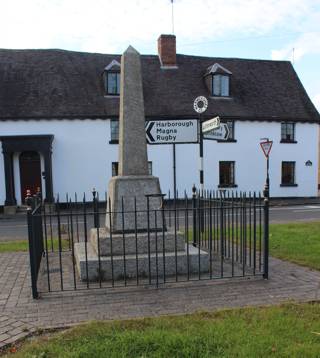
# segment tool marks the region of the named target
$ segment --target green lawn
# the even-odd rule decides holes
[[[320,303],[315,304],[289,304],[280,306],[237,309],[220,311],[212,313],[201,313],[184,316],[161,317],[157,318],[125,321],[97,322],[81,325],[75,328],[48,336],[41,337],[26,343],[19,349],[15,357],[115,357],[215,357],[241,357],[245,358],[272,357],[293,357],[313,358],[320,357]]]
[[[270,255],[282,259],[315,269],[320,270],[320,222],[303,222],[305,223],[270,224],[269,233],[269,241]],[[189,240],[192,241],[192,230],[188,232]],[[249,226],[247,229],[247,241],[249,238]],[[257,233],[259,233],[259,226],[257,226]],[[219,238],[219,229],[216,234]],[[206,240],[209,234],[205,233]],[[240,228],[238,234],[240,237]],[[258,241],[257,243],[257,250],[258,248]],[[236,230],[235,232],[235,238],[236,236]],[[249,246],[248,241],[247,244]]]
[[[29,250],[28,241],[26,240],[20,240],[18,241],[14,241],[0,242],[0,253],[9,252],[27,251]],[[59,242],[57,238],[53,238],[53,247],[56,251],[59,247]],[[68,247],[68,240],[64,239],[61,240],[61,245],[63,249],[69,248]],[[48,239],[48,250],[52,249],[51,248],[51,241],[52,240]]]
[[[274,224],[270,224],[270,255],[282,259],[286,260],[315,269],[320,270],[320,222],[309,222],[307,223]]]

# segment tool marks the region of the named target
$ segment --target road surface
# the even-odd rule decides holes
[[[306,222],[311,221],[320,221],[320,205],[300,205],[294,206],[272,207],[270,209],[270,223]],[[0,216],[0,241],[22,240],[27,238],[27,224],[25,215],[18,215],[14,217],[6,219]],[[83,228],[84,224],[83,217],[79,216],[78,220],[79,226],[79,231],[83,233]],[[181,225],[183,225],[184,221],[184,212],[179,213]],[[88,218],[87,227],[92,228],[93,224],[92,218]],[[54,222],[52,226],[55,233],[57,229],[57,226]],[[104,218],[102,215],[101,222],[103,223]],[[62,221],[63,222],[67,221],[65,217]],[[190,225],[192,221],[189,218]],[[76,229],[74,223],[74,231]]]

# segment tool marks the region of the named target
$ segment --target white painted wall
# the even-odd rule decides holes
[[[67,193],[74,195],[75,191],[82,197],[84,191],[90,199],[92,196],[91,191],[94,186],[103,196],[107,186],[108,180],[111,176],[111,162],[117,160],[117,146],[113,145],[109,145],[110,135],[110,126],[109,121],[103,120],[55,120],[47,121],[44,120],[40,121],[20,121],[12,122],[8,121],[0,123],[0,135],[20,135],[53,134],[54,136],[52,155],[53,189],[55,194],[60,193],[61,202]],[[5,198],[5,188],[4,177],[3,158],[0,158],[0,205],[3,205]],[[17,184],[19,168],[18,165],[18,156],[15,155],[14,165],[16,178],[15,183]],[[16,185],[17,203],[21,203],[20,185]]]
[[[208,140],[204,140],[204,175],[205,189],[216,189],[219,182],[219,161],[235,161],[235,181],[238,186],[236,190],[247,191],[258,191],[263,189],[266,176],[266,159],[260,147],[260,138],[267,137],[274,142],[270,156],[270,194],[277,197],[304,196],[318,196],[317,191],[318,180],[317,176],[318,160],[318,124],[296,123],[296,144],[280,143],[281,135],[281,124],[274,122],[247,122],[235,122],[235,135],[236,143],[220,143]],[[198,145],[178,145],[178,163],[177,179],[179,190],[183,188],[189,189],[193,183],[199,184],[198,162],[199,150]],[[296,161],[296,179],[297,187],[281,187],[281,161]],[[310,167],[305,166],[305,162],[309,160],[314,164]]]
[[[245,191],[262,190],[265,182],[266,168],[266,161],[259,144],[261,137],[268,137],[274,142],[270,157],[270,171],[271,195],[280,197],[291,196],[317,196],[318,140],[318,125],[297,123],[296,128],[296,136],[297,144],[286,144],[280,143],[281,123],[253,122],[235,122],[235,135],[236,143],[218,143],[214,141],[204,141],[204,152],[205,188],[216,189],[219,182],[219,160],[228,160],[235,161],[235,181],[238,186],[237,190]],[[111,175],[111,163],[118,160],[118,145],[109,144],[110,136],[110,125],[109,120],[44,120],[40,121],[8,121],[0,123],[0,135],[21,135],[54,134],[52,162],[53,166],[53,181],[54,193],[59,193],[62,201],[66,193],[72,194],[76,192],[82,195],[83,191],[91,199],[91,188],[95,187],[103,196]],[[189,195],[193,184],[199,185],[199,146],[195,144],[181,144],[176,146],[177,186],[180,195],[186,189]],[[173,189],[173,152],[172,145],[148,145],[148,155],[153,164],[153,174],[160,177],[161,189],[165,193]],[[280,187],[281,179],[281,161],[296,161],[296,179],[297,187]],[[5,191],[3,159],[0,157],[0,205],[4,205]],[[21,202],[19,177],[18,154],[15,154],[14,167],[17,201]],[[313,165],[309,167],[304,166],[307,160],[311,160]]]

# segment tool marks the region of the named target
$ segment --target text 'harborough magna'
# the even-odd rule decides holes
[[[194,125],[193,121],[177,121],[175,122],[160,121],[156,122],[156,139],[159,141],[175,141],[177,137],[178,129],[183,127],[186,128],[193,127]]]

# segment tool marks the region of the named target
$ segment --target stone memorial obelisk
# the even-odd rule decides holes
[[[140,54],[130,46],[121,57],[120,122],[119,151],[119,175],[109,181],[106,219],[104,228],[91,228],[89,242],[79,242],[74,245],[74,253],[77,269],[81,280],[87,281],[108,280],[119,280],[138,276],[151,278],[156,275],[174,275],[197,272],[201,264],[201,272],[208,272],[208,254],[184,241],[185,235],[178,232],[167,231],[161,206],[162,202],[160,186],[158,178],[148,174],[148,166],[142,76]]]
[[[136,229],[141,232],[147,230],[147,195],[154,194],[152,195],[161,194],[159,180],[158,178],[148,174],[148,168],[147,147],[145,131],[145,120],[142,76],[140,55],[133,47],[129,46],[122,56],[121,61],[120,109],[119,128],[119,175],[110,180],[108,188],[108,199],[107,212],[111,212],[111,223],[108,213],[106,219],[106,227],[113,232],[132,232]],[[154,196],[149,198],[149,210],[159,209],[161,204],[161,197]],[[149,222],[149,229],[155,225],[152,219]],[[137,219],[132,211],[137,210]],[[125,211],[124,220],[122,220],[122,211]]]

